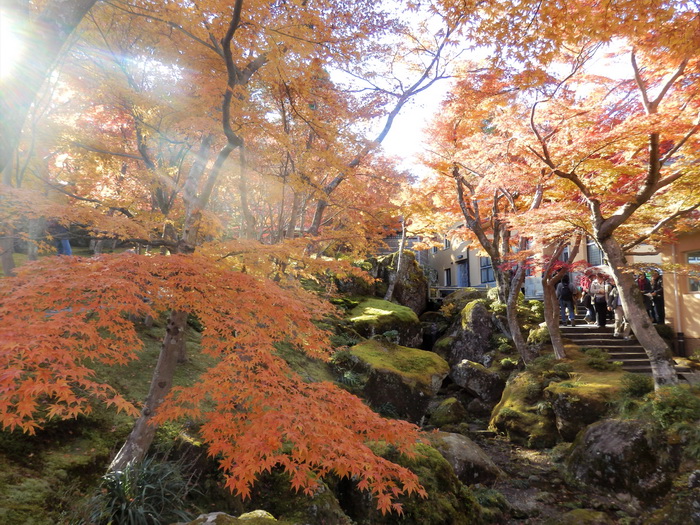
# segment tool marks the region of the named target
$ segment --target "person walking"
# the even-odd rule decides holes
[[[576,293],[576,289],[573,284],[570,283],[569,276],[565,275],[555,289],[555,293],[560,305],[560,321],[562,326],[570,325],[575,327],[575,319],[574,298]],[[567,317],[567,309],[568,311],[568,320]]]
[[[605,328],[607,321],[607,300],[606,296],[607,292],[606,283],[606,276],[600,272],[591,283],[590,293],[592,297],[593,304],[596,314],[597,326],[600,328]]]
[[[630,339],[631,328],[623,309],[618,290],[614,283],[611,282],[607,296],[607,301],[608,309],[614,316],[614,326],[613,337],[618,338],[622,337],[626,340]]]

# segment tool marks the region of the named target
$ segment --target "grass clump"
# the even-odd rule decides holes
[[[654,389],[653,381],[651,376],[633,373],[627,373],[622,376],[621,381],[622,386],[621,393],[634,398],[641,398],[647,394],[651,393]]]
[[[157,456],[150,456],[137,464],[131,463],[122,471],[111,472],[103,476],[99,491],[88,503],[84,511],[84,515],[76,522],[81,525],[85,524],[106,525],[117,523],[123,525],[146,525],[166,523],[183,520],[189,521],[193,518],[184,510],[187,506],[186,499],[193,487],[193,480],[184,474],[186,468],[182,462],[169,461]]]

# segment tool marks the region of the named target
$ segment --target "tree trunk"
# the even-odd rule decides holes
[[[6,276],[13,276],[15,267],[14,259],[13,255],[14,251],[14,238],[9,231],[4,237],[0,238],[0,259],[2,266],[3,274]]]
[[[126,441],[110,465],[109,471],[123,470],[131,462],[139,462],[144,458],[153,440],[157,427],[151,421],[157,410],[171,389],[180,347],[184,339],[186,322],[189,315],[185,312],[175,311],[170,314],[160,355],[154,371],[148,395],[140,416]]]
[[[612,236],[601,242],[601,247],[610,264],[622,304],[634,334],[650,359],[655,388],[679,383],[675,369],[670,348],[657,332],[644,307],[640,291],[632,273],[625,270],[627,262],[619,244]]]
[[[396,270],[393,275],[389,274],[389,284],[385,295],[384,300],[388,301],[392,300],[396,283],[402,278],[403,268],[405,265],[402,264],[406,240],[406,231],[405,222],[402,220],[402,235],[396,261]]]
[[[513,276],[509,286],[506,304],[506,313],[509,330],[516,349],[525,363],[531,362],[535,357],[532,352],[522,334],[522,330],[517,310],[519,293],[525,278],[525,268],[524,264],[520,264]]]
[[[543,277],[543,293],[544,315],[546,324],[549,330],[550,337],[556,359],[562,359],[566,358],[561,332],[559,328],[559,323],[560,313],[559,304],[555,294],[555,289],[552,282],[544,282],[548,280]]]
[[[28,260],[33,261],[38,260],[38,243],[45,228],[45,224],[46,222],[44,218],[29,219],[29,241],[27,245],[27,250]]]
[[[292,207],[286,232],[286,239],[293,239],[295,236],[296,224],[297,218],[300,213],[301,201],[300,194],[295,191],[294,193]],[[302,226],[303,229],[303,223]]]

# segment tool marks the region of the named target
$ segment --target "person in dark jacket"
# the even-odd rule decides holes
[[[560,321],[562,325],[570,324],[571,326],[575,326],[575,319],[574,298],[576,294],[576,289],[574,285],[570,283],[568,275],[565,275],[555,289],[555,293],[560,305]],[[568,311],[568,320],[567,317],[567,309]]]
[[[652,297],[652,289],[650,280],[647,278],[646,274],[642,272],[637,277],[637,283],[638,287],[642,294],[644,306],[651,320],[655,323],[656,319]]]
[[[665,312],[663,288],[663,276],[657,271],[655,270],[651,272],[652,277],[650,282],[651,286],[651,296],[656,323],[661,324],[665,324]]]

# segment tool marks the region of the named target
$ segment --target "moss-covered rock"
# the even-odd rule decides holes
[[[186,525],[266,525],[270,524],[279,525],[289,524],[291,522],[282,522],[277,520],[268,512],[259,510],[243,514],[238,517],[235,517],[222,512],[215,512],[198,516],[195,520],[187,523]]]
[[[417,495],[399,497],[399,501],[402,505],[403,515],[391,514],[382,515],[376,508],[376,502],[355,490],[349,492],[348,505],[348,514],[359,525],[478,525],[483,523],[480,507],[471,491],[458,479],[450,465],[438,451],[427,444],[417,446],[417,454],[412,458],[400,455],[392,448],[386,447],[381,455],[390,460],[408,468],[418,475],[421,484],[427,492],[427,498],[422,498]]]
[[[413,252],[409,250],[404,250],[401,263],[403,267],[401,278],[396,281],[393,293],[393,299],[399,303],[411,309],[417,314],[423,313],[426,309],[428,301],[428,281]],[[396,279],[396,271],[398,260],[398,252],[377,258],[376,268],[373,275],[381,280],[382,284],[387,285],[391,280]],[[379,286],[377,291],[383,297],[387,286]]]
[[[626,492],[643,499],[655,498],[669,489],[672,479],[672,474],[679,466],[680,454],[677,446],[669,445],[665,434],[649,423],[638,420],[625,420],[609,419],[592,424],[578,436],[566,461],[567,472],[576,480],[617,492]]]
[[[438,432],[430,435],[432,444],[450,464],[458,478],[467,485],[492,483],[506,475],[479,446],[466,436],[454,433]]]
[[[440,427],[457,424],[463,422],[467,416],[467,411],[459,400],[453,397],[451,397],[441,402],[430,415],[430,422],[433,426]]]
[[[468,303],[478,300],[482,300],[485,301],[487,297],[487,292],[485,289],[467,288],[463,288],[448,295],[443,301],[443,309],[448,312],[451,311],[456,315],[461,312]]]
[[[613,523],[604,512],[587,509],[575,509],[564,514],[558,517],[554,520],[549,520],[546,525],[608,525]]]
[[[556,426],[562,439],[566,441],[573,441],[578,433],[589,425],[603,418],[609,410],[609,405],[616,390],[607,385],[591,384],[577,384],[554,382],[544,389],[545,399],[550,403],[556,420]]]
[[[493,410],[489,426],[493,430],[503,433],[513,442],[532,448],[545,448],[553,446],[558,441],[558,434],[551,411],[537,401],[542,399],[542,386],[538,378],[529,372],[525,372],[510,379],[505,388],[501,400]]]
[[[487,404],[494,405],[500,400],[503,391],[505,387],[505,383],[498,373],[489,370],[481,364],[465,359],[460,362],[451,368],[450,373],[450,378],[458,385],[464,389],[470,394]]]
[[[365,298],[354,308],[348,314],[348,318],[357,332],[364,337],[371,337],[394,331],[398,333],[398,343],[405,346],[418,347],[422,341],[422,327],[417,315],[410,308],[376,298]]]
[[[438,340],[433,350],[445,357],[450,364],[454,365],[466,359],[484,364],[484,357],[491,349],[491,343],[494,330],[492,315],[488,310],[482,300],[476,300],[465,305],[448,329],[444,337]]]
[[[363,385],[363,394],[374,407],[390,405],[399,417],[405,417],[417,423],[425,414],[430,400],[436,395],[449,371],[448,363],[435,353],[412,348],[403,347],[386,341],[369,340],[350,348],[351,355],[358,359],[361,370],[366,379]]]

